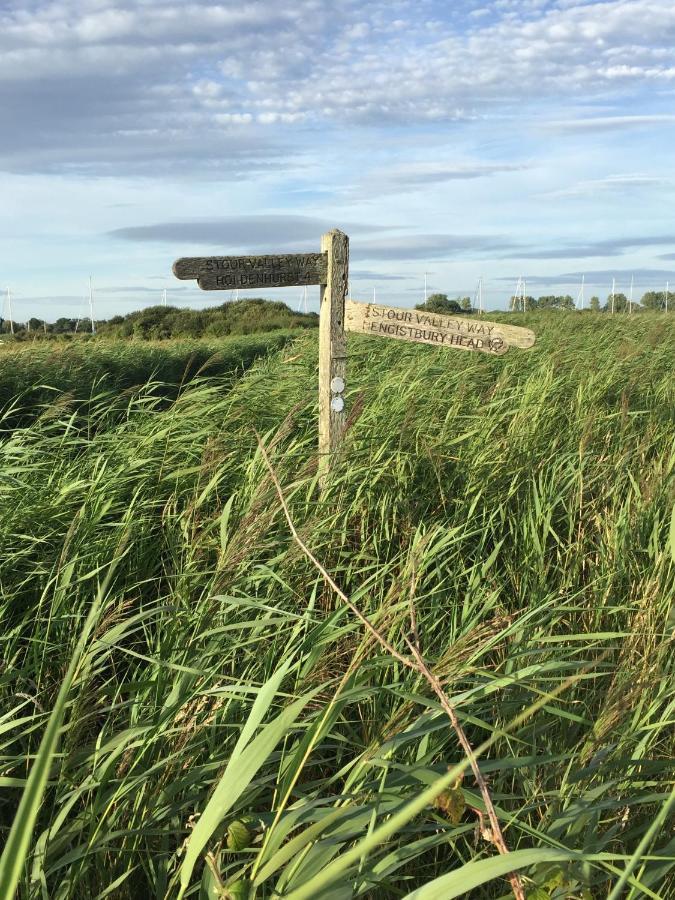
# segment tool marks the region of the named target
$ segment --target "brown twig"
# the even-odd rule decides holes
[[[417,646],[411,641],[405,638],[417,664],[417,669],[427,681],[438,698],[450,721],[460,743],[469,761],[470,766],[484,802],[491,829],[489,836],[483,829],[483,836],[494,844],[501,854],[508,854],[509,850],[503,835],[487,784],[481,772],[469,741],[452,705],[448,699],[437,677],[430,671]],[[515,897],[519,900],[525,900],[525,893],[517,872],[510,872],[508,876]]]
[[[411,660],[400,654],[372,624],[368,619],[353,603],[350,599],[338,586],[327,571],[310,550],[299,535],[291,518],[282,489],[265,448],[259,436],[256,434],[262,455],[276,489],[287,521],[293,537],[303,552],[319,571],[324,579],[336,594],[340,597],[373,637],[394,657],[408,668],[417,668]]]
[[[439,680],[430,670],[421,653],[416,613],[412,595],[410,599],[411,640],[406,636],[406,642],[414,658],[405,657],[386,639],[340,588],[298,534],[288,508],[282,488],[264,445],[256,432],[261,453],[274,485],[293,538],[305,555],[319,571],[325,581],[347,606],[363,625],[370,635],[375,638],[386,651],[406,667],[415,671],[426,680],[438,698],[466,755],[485,805],[491,828],[491,834],[482,834],[497,847],[500,854],[509,853],[487,785],[480,771],[474,752],[452,705],[448,699]],[[526,900],[521,880],[516,872],[510,872],[508,876],[516,900]]]

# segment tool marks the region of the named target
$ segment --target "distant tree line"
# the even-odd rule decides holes
[[[309,328],[318,326],[318,314],[294,312],[283,302],[255,298],[229,302],[204,310],[196,310],[159,305],[150,307],[124,315],[118,315],[106,320],[95,320],[95,328],[97,336],[115,338],[133,338],[147,340],[161,340],[180,337],[198,338],[204,336],[213,337],[250,334],[290,328]],[[92,332],[91,321],[87,318],[80,319],[61,317],[50,324],[34,317],[27,322],[13,322],[14,340],[62,338],[66,339],[78,334],[86,335]],[[12,327],[8,319],[0,320],[0,334],[10,334]]]
[[[432,293],[424,303],[416,305],[416,309],[444,314],[461,313],[472,313],[476,311],[472,306],[472,302],[470,297],[459,297],[455,300],[448,298],[447,294],[441,293]]]
[[[159,305],[95,322],[96,334],[103,337],[154,340],[187,337],[242,335],[283,329],[317,327],[319,318],[317,314],[295,312],[283,302],[255,298],[228,302],[208,309],[198,310]],[[13,322],[0,318],[0,335],[9,335],[13,331],[15,340],[40,339],[67,339],[77,335],[91,334],[92,328],[89,318],[60,317],[51,323],[32,317],[26,322]],[[511,296],[510,310],[575,310],[576,305],[571,295],[544,295],[537,298],[530,296]],[[434,293],[415,308],[446,314],[472,314],[477,312],[469,296],[450,299],[446,293]],[[666,310],[667,300],[669,308],[675,308],[675,296],[663,292],[647,291],[639,302],[633,301],[632,310]],[[595,311],[622,312],[629,310],[630,302],[624,293],[615,293],[613,299],[610,293],[603,306],[598,296],[591,297],[587,308]]]
[[[514,295],[510,297],[509,308],[513,311],[556,310],[573,310],[578,309],[572,295],[565,295],[519,296]],[[470,297],[466,296],[450,299],[446,293],[432,293],[427,299],[425,303],[419,304],[414,308],[444,314],[472,314],[477,312]],[[649,310],[665,310],[667,299],[669,308],[675,308],[675,292],[669,293],[667,298],[665,292],[648,291],[644,294],[640,301],[632,300],[632,311]],[[585,307],[593,311],[621,312],[628,311],[631,303],[624,293],[615,292],[613,300],[610,292],[603,306],[598,296],[593,296]]]
[[[674,294],[669,292],[666,298],[666,292],[647,291],[639,301],[635,300],[631,302],[625,294],[620,292],[609,293],[603,306],[598,296],[592,296],[586,307],[592,311],[627,312],[632,306],[632,311],[648,310],[665,311],[666,307],[673,308]],[[523,311],[552,309],[571,310],[578,309],[571,295],[566,295],[544,295],[537,298],[530,296],[518,296],[514,295],[510,297],[509,306],[511,310]]]

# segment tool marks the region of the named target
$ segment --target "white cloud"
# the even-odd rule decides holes
[[[585,180],[565,188],[549,192],[544,195],[550,198],[557,198],[587,196],[594,196],[600,193],[610,193],[624,194],[628,191],[633,191],[647,189],[655,189],[662,190],[672,188],[675,184],[675,179],[668,176],[661,176],[642,173],[619,175],[609,175],[602,178]]]
[[[360,182],[354,186],[351,195],[356,197],[377,196],[386,193],[398,195],[405,192],[413,192],[459,182],[465,182],[523,171],[529,168],[529,164],[523,163],[468,161],[460,158],[457,152],[450,149],[434,147],[434,160],[414,160],[396,165],[380,166],[366,172]],[[450,157],[453,161],[440,161],[443,156]]]
[[[451,14],[441,20],[433,3],[402,0],[392,5],[379,0],[347,0],[339,6],[300,0],[288,5],[266,0],[244,3],[125,0],[112,7],[97,0],[55,0],[26,7],[15,0],[0,16],[0,103],[10,90],[21,96],[21,108],[9,108],[9,127],[28,147],[34,144],[36,119],[26,111],[33,106],[58,148],[59,131],[99,132],[104,144],[109,116],[153,118],[153,128],[182,121],[197,147],[200,124],[208,129],[214,101],[222,101],[234,127],[246,122],[290,126],[332,124],[449,122],[496,114],[515,114],[524,107],[558,94],[607,100],[611,92],[635,91],[650,84],[671,85],[675,79],[675,7],[667,0],[625,0],[580,4],[511,0],[466,10],[467,29],[457,27]],[[46,81],[72,109],[62,122],[40,99]],[[163,107],[148,103],[148,93],[162,88],[166,95]],[[560,127],[592,128],[592,121]],[[101,95],[97,106],[90,96],[95,86]]]
[[[675,123],[675,114],[649,114],[647,115],[628,115],[581,117],[574,119],[561,120],[548,122],[545,127],[550,130],[564,132],[585,132],[623,130],[634,128],[647,127],[658,125],[669,125]]]
[[[243,125],[250,124],[254,117],[249,113],[219,113],[214,116],[213,119],[216,123],[223,125]]]
[[[277,112],[266,112],[258,115],[256,120],[265,125],[271,125],[280,123],[287,124],[298,122],[301,122],[305,117],[305,113]]]
[[[243,213],[300,214],[330,224],[373,221],[407,223],[410,236],[357,236],[354,254],[372,254],[368,270],[420,269],[432,257],[441,280],[451,267],[456,283],[471,283],[477,266],[524,254],[536,258],[579,257],[625,254],[627,266],[660,250],[652,244],[615,244],[626,219],[616,214],[627,191],[641,194],[630,207],[631,230],[646,234],[670,231],[669,196],[660,200],[654,187],[670,189],[669,168],[674,129],[675,9],[670,0],[456,0],[287,0],[4,0],[0,5],[0,170],[4,173],[0,228],[11,270],[25,259],[25,279],[38,278],[34,262],[38,251],[44,266],[60,266],[70,240],[76,240],[72,267],[81,267],[84,239],[91,269],[116,264],[125,273],[136,250],[136,263],[120,283],[130,284],[148,271],[165,271],[167,244],[123,244],[104,236],[114,229],[177,218],[235,216]],[[133,202],[126,212],[107,209],[111,200]],[[42,189],[26,201],[25,183],[31,180]],[[51,233],[36,250],[34,236],[44,228]],[[208,234],[195,231],[195,251]],[[275,234],[284,235],[280,220],[271,220]],[[48,264],[49,240],[56,247]]]

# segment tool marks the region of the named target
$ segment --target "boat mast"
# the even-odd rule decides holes
[[[9,286],[7,288],[7,295],[8,309],[10,325],[10,331],[13,336],[14,334],[14,326],[12,310],[11,294],[11,290]]]
[[[96,333],[94,318],[93,307],[93,296],[92,277],[90,274],[89,279],[89,305],[91,328],[91,333],[94,334]]]

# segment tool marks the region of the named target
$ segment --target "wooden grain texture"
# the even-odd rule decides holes
[[[534,333],[526,329],[513,326],[503,326],[477,318],[453,317],[417,310],[383,306],[379,304],[365,304],[348,299],[345,309],[345,331],[390,337],[395,339],[461,350],[487,353],[491,355],[504,355],[512,345],[529,348],[534,342]]]
[[[349,242],[348,236],[337,229],[322,235],[321,248],[327,255],[327,282],[321,289],[319,340],[319,468],[322,486],[325,481],[331,462],[339,446],[344,429],[346,414],[342,392],[334,393],[330,386],[340,386],[339,378],[346,383],[346,341],[344,327],[345,303],[348,281]]]
[[[327,271],[326,253],[303,253],[301,254],[287,254],[247,256],[187,257],[176,260],[173,265],[173,274],[180,279],[198,279],[201,287],[207,290],[217,290],[252,287],[279,287],[299,285],[322,284],[326,283]]]

